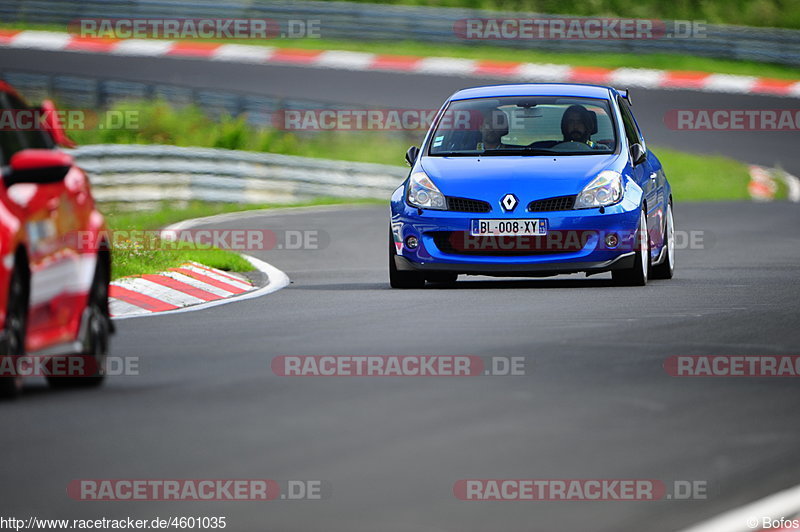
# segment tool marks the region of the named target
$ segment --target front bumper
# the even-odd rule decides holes
[[[402,197],[395,197],[392,206],[391,232],[396,253],[395,264],[400,271],[443,271],[464,274],[499,276],[542,276],[582,272],[589,274],[633,267],[637,248],[637,231],[640,209],[638,202],[624,200],[619,204],[604,208],[542,212],[529,212],[522,210],[510,213],[470,213],[426,210],[420,211],[407,205]],[[529,237],[522,247],[491,246],[484,248],[472,246],[478,237],[471,237],[469,231],[473,219],[546,219],[548,237]],[[414,250],[405,245],[409,236],[415,236],[419,244]],[[509,244],[519,246],[525,238],[497,237],[513,240]],[[617,245],[610,246],[605,239],[609,235],[616,235]]]
[[[455,265],[451,263],[439,263],[435,262],[415,263],[401,256],[394,256],[395,264],[400,271],[447,272],[453,272],[458,274],[515,277],[521,276],[526,277],[544,276],[585,272],[590,275],[620,269],[629,269],[634,266],[635,252],[629,252],[609,261],[601,262],[582,262],[514,264],[504,264],[490,263],[463,265]]]

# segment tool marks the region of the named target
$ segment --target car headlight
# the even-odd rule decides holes
[[[623,194],[622,177],[618,172],[607,170],[602,172],[584,188],[578,196],[575,205],[575,209],[607,206],[619,202],[622,198]]]
[[[439,190],[427,175],[423,172],[416,172],[411,175],[409,181],[407,195],[407,202],[414,207],[421,208],[439,210],[447,210],[446,201],[445,197]]]

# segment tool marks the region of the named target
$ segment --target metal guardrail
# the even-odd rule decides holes
[[[401,40],[447,44],[466,43],[453,31],[456,21],[467,18],[528,17],[546,18],[552,15],[500,12],[455,8],[440,8],[336,2],[252,0],[124,0],[4,0],[0,5],[0,20],[15,22],[66,24],[79,18],[210,18],[272,18],[284,24],[289,20],[316,19],[321,21],[320,28],[323,38],[396,41]],[[677,53],[711,57],[800,65],[800,30],[717,25],[706,25],[704,37],[637,40],[547,40],[479,41],[483,44],[566,52]]]
[[[321,196],[335,197],[388,199],[392,192],[408,174],[408,170],[399,166],[349,162],[273,154],[218,149],[192,148],[161,145],[109,145],[85,145],[71,151],[78,164],[90,175],[94,197],[101,202],[150,203],[165,201],[184,201],[197,200],[238,203],[289,203]]]

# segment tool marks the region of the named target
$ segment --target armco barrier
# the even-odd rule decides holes
[[[262,153],[218,149],[192,148],[158,145],[109,145],[85,145],[71,151],[77,162],[91,177],[94,197],[101,202],[126,202],[141,203],[197,200],[239,203],[286,203],[320,196],[388,199],[391,193],[408,174],[408,170],[400,166],[349,162]]]

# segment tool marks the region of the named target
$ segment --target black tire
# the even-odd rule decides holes
[[[28,294],[27,277],[19,265],[14,269],[10,280],[4,332],[0,348],[0,355],[4,360],[3,368],[16,368],[16,360],[25,354],[25,343],[28,313]],[[7,399],[12,399],[18,396],[22,389],[22,377],[17,375],[15,370],[13,375],[0,376],[0,398]]]
[[[675,254],[674,220],[673,215],[672,203],[669,202],[667,212],[667,218],[664,231],[664,241],[667,248],[665,256],[662,263],[651,268],[650,275],[650,279],[672,279],[674,274]]]
[[[423,288],[425,284],[425,278],[421,273],[413,271],[399,271],[396,266],[395,261],[396,251],[392,234],[390,228],[389,239],[389,273],[390,287],[398,289],[414,289]]]
[[[451,285],[455,284],[458,278],[458,274],[451,272],[436,272],[432,273],[426,274],[425,278],[427,282],[443,285]]]
[[[635,246],[637,250],[633,267],[629,269],[612,271],[612,278],[615,284],[619,286],[644,286],[647,284],[650,267],[650,252],[649,237],[647,231],[647,221],[645,208],[640,211],[640,219],[635,240]]]
[[[105,376],[106,359],[108,354],[110,336],[112,327],[109,313],[108,300],[108,290],[110,275],[108,264],[101,255],[99,259],[88,299],[86,332],[83,352],[78,355],[73,355],[83,358],[79,365],[89,374],[78,376],[47,376],[49,386],[56,388],[79,388],[96,387],[102,384]]]

